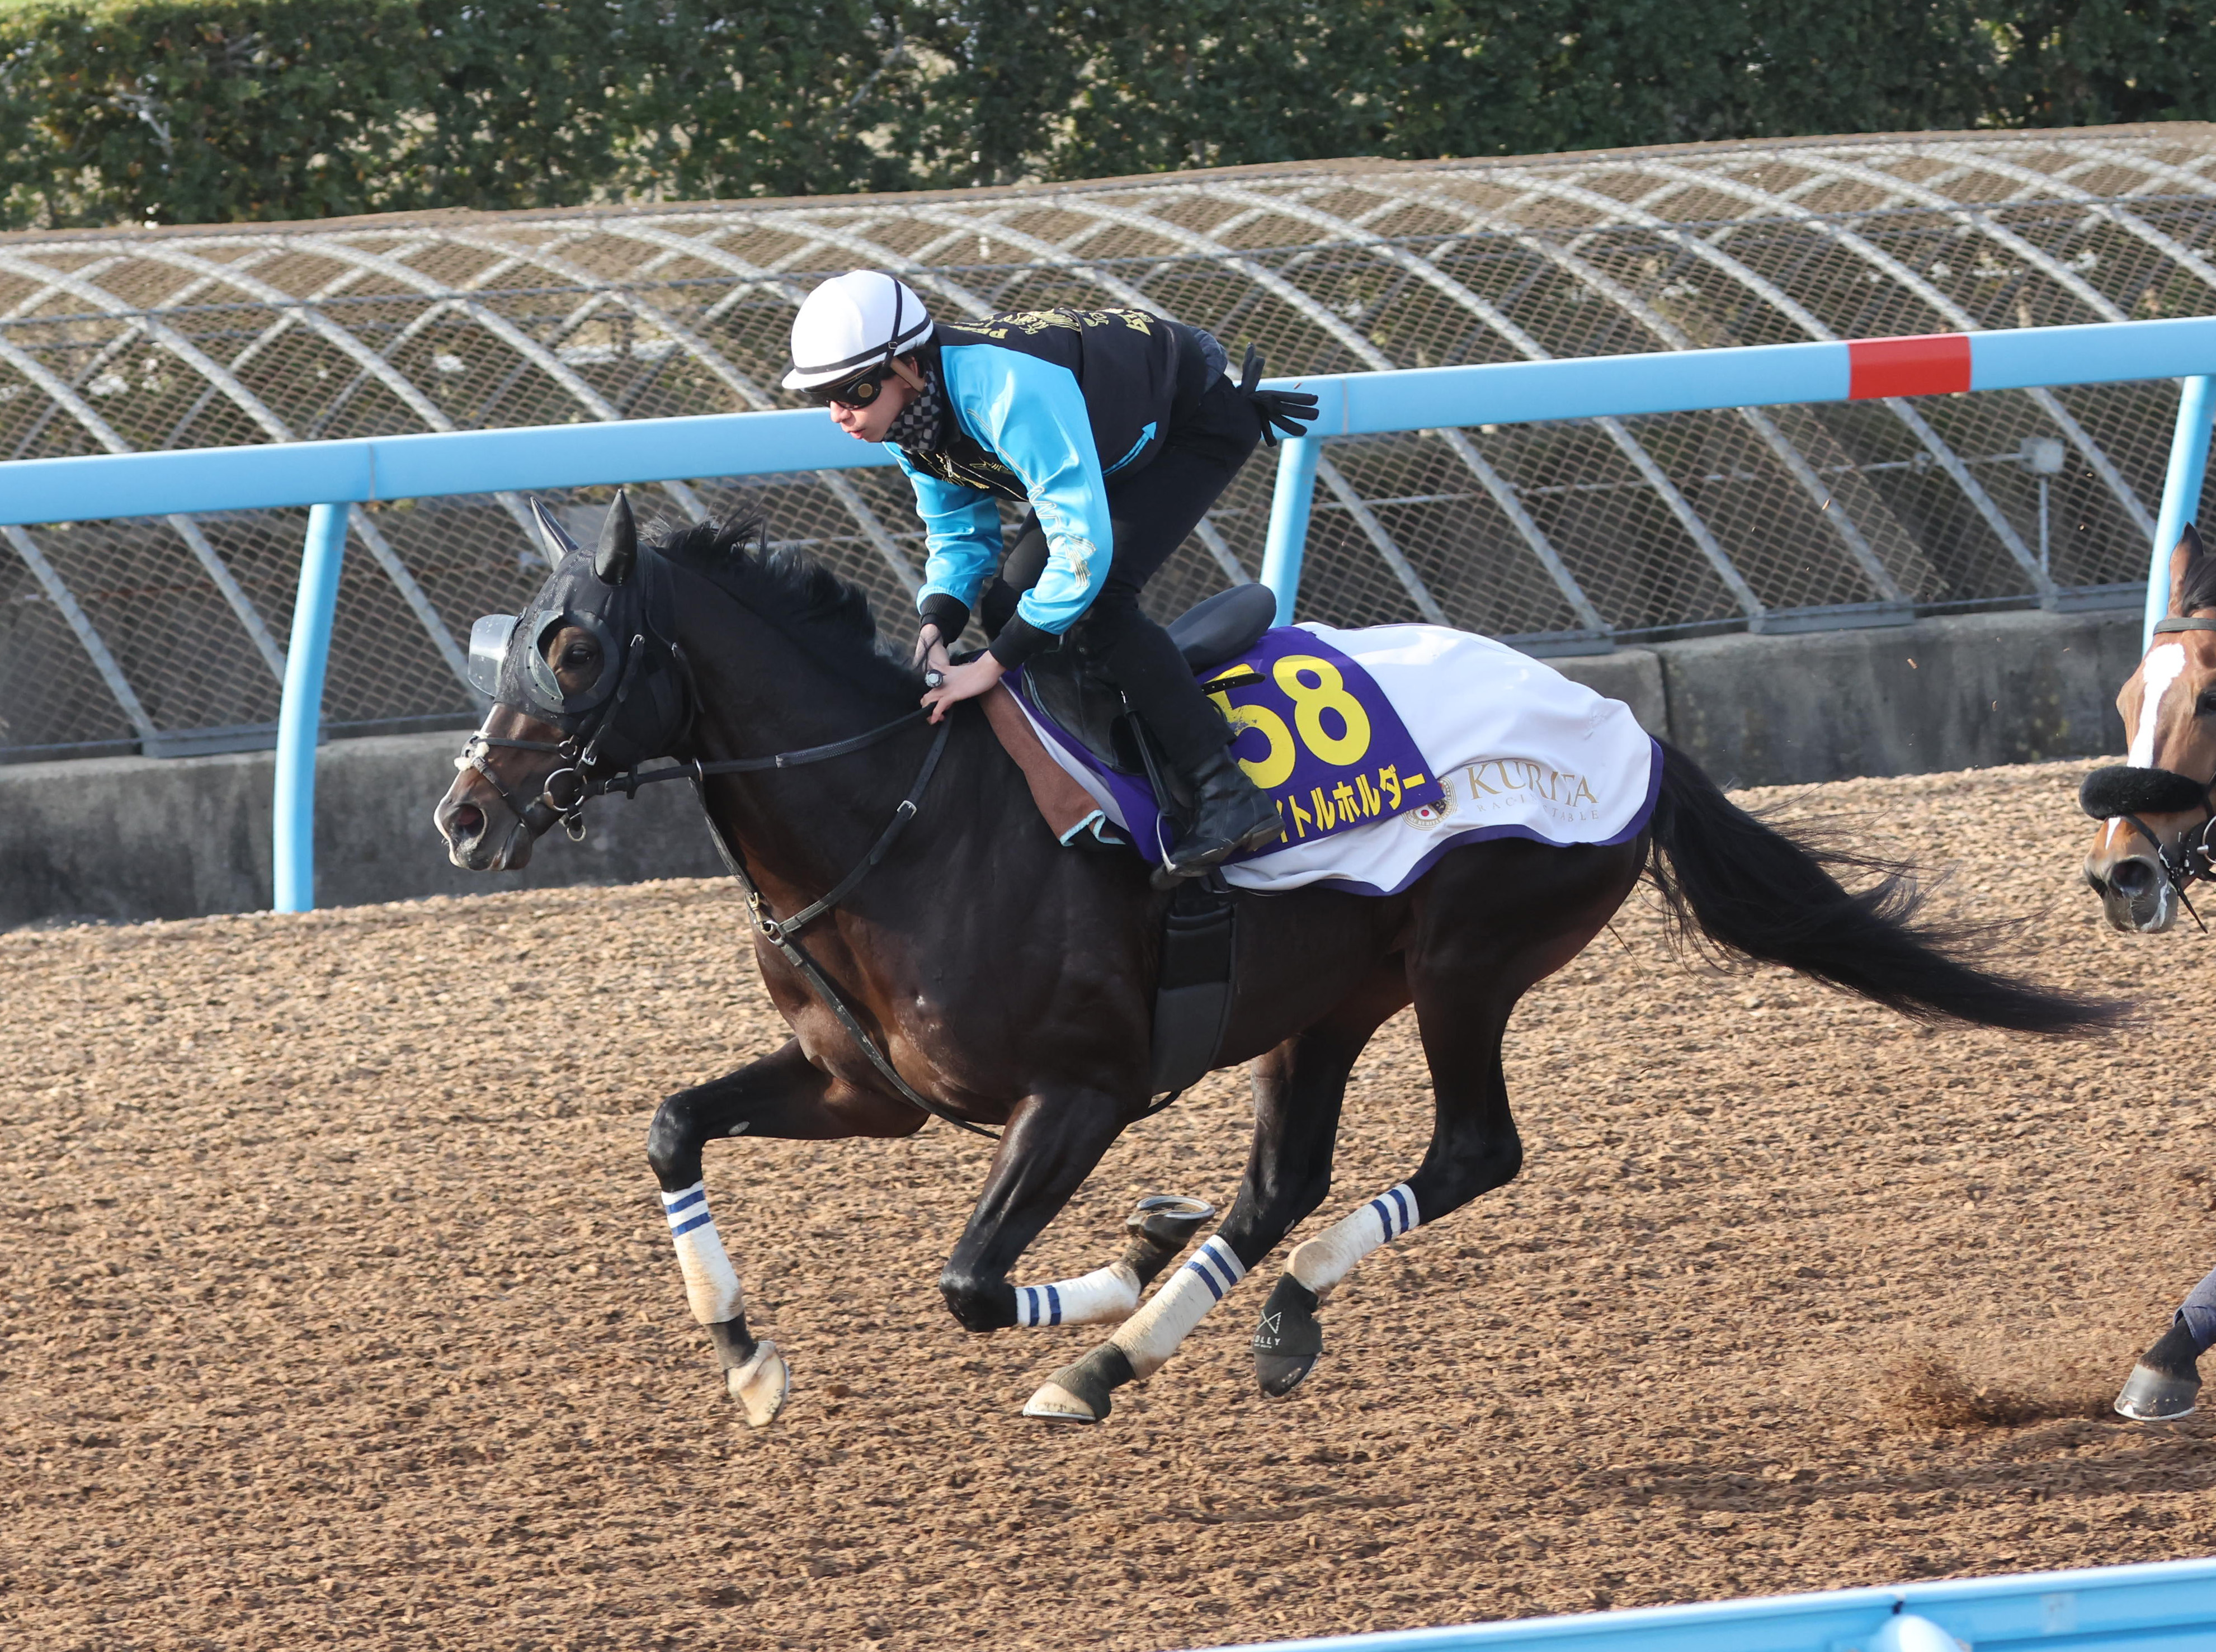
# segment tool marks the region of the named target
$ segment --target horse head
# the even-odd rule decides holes
[[[2168,617],[2158,623],[2152,645],[2117,697],[2129,739],[2127,764],[2097,770],[2084,781],[2080,803],[2102,826],[2084,869],[2088,883],[2101,895],[2109,924],[2125,932],[2160,933],[2176,922],[2185,882],[2212,850],[2210,787],[2216,779],[2216,558],[2205,555],[2196,531],[2188,525],[2171,556]]]
[[[532,507],[556,567],[522,615],[481,618],[471,634],[471,679],[494,703],[456,762],[458,776],[434,809],[434,821],[454,864],[471,870],[517,870],[528,863],[537,838],[557,821],[576,822],[591,782],[668,752],[683,734],[687,707],[668,622],[656,612],[668,599],[656,588],[655,558],[641,555],[637,524],[626,494],[619,491],[596,547],[588,553],[536,500]]]

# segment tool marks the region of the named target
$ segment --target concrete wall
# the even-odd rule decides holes
[[[1567,674],[1631,705],[1645,727],[1678,745],[1726,784],[1807,783],[1859,775],[1890,775],[2121,752],[2126,740],[2112,698],[2139,659],[2139,614],[2114,611],[2067,616],[2016,613],[1924,621],[1913,626],[1777,636],[1733,636],[1550,662]],[[0,767],[0,927],[83,918],[130,920],[258,909],[268,905],[273,756],[267,752],[188,759],[115,758]],[[452,733],[342,740],[323,747],[317,780],[317,901],[329,905],[722,872],[687,785],[674,784],[593,805],[585,843],[550,834],[524,874],[472,875],[451,866],[429,822],[430,808],[450,781],[461,736]]]
[[[77,919],[131,920],[264,909],[271,901],[273,752],[193,758],[102,758],[0,767],[0,927]],[[340,740],[321,748],[317,790],[317,904],[334,906],[518,887],[633,881],[652,877],[721,875],[723,870],[687,783],[672,783],[591,805],[586,840],[573,844],[559,829],[543,838],[523,873],[474,874],[452,867],[431,823],[431,809],[452,780],[459,733]]]
[[[1812,783],[1855,776],[1888,776],[2123,752],[2127,740],[2113,699],[2139,660],[2140,614],[2135,609],[2067,615],[2017,612],[1925,620],[1911,626],[1775,636],[1728,636],[1656,648],[1670,738],[1724,784]]]

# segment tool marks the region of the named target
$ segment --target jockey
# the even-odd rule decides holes
[[[1141,587],[1191,531],[1271,427],[1296,436],[1315,413],[1314,397],[1256,389],[1260,363],[1250,354],[1243,384],[1228,378],[1224,349],[1210,335],[1140,310],[1055,310],[934,324],[914,291],[888,273],[858,270],[823,284],[808,297],[793,324],[788,387],[825,406],[850,436],[889,445],[914,486],[928,550],[916,654],[940,673],[924,702],[937,722],[948,706],[988,692],[1004,673],[1065,637],[1123,691],[1195,799],[1194,819],[1168,852],[1167,870],[1189,876],[1280,836],[1277,810],[1228,754],[1232,729],[1205,697],[1167,633],[1139,607]],[[986,654],[957,666],[945,655],[975,611],[991,641]],[[996,498],[1030,507],[1005,557]]]

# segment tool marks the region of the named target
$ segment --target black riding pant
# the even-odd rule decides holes
[[[1064,646],[1075,648],[1123,691],[1174,766],[1190,773],[1222,748],[1232,732],[1196,685],[1192,673],[1164,629],[1142,612],[1138,598],[1145,583],[1188,536],[1230,482],[1258,444],[1260,427],[1251,402],[1219,372],[1191,373],[1173,408],[1171,427],[1161,451],[1143,470],[1127,477],[1110,478],[1106,490],[1114,533],[1109,573],[1089,606],[1068,631]],[[1018,599],[1043,576],[1050,551],[1035,513],[1026,517],[1004,559],[1001,573],[981,601],[979,618],[988,636],[996,635],[1015,612]]]

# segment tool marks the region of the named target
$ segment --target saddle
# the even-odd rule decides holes
[[[1159,795],[1174,809],[1191,808],[1183,778],[1148,749],[1146,735],[1120,693],[1080,651],[1066,647],[1035,656],[1024,668],[1019,691],[1039,712],[1082,743],[1102,763],[1121,772],[1150,780]],[[1196,673],[1233,659],[1253,646],[1276,621],[1276,597],[1267,586],[1253,583],[1225,590],[1192,607],[1165,627],[1191,670]]]

